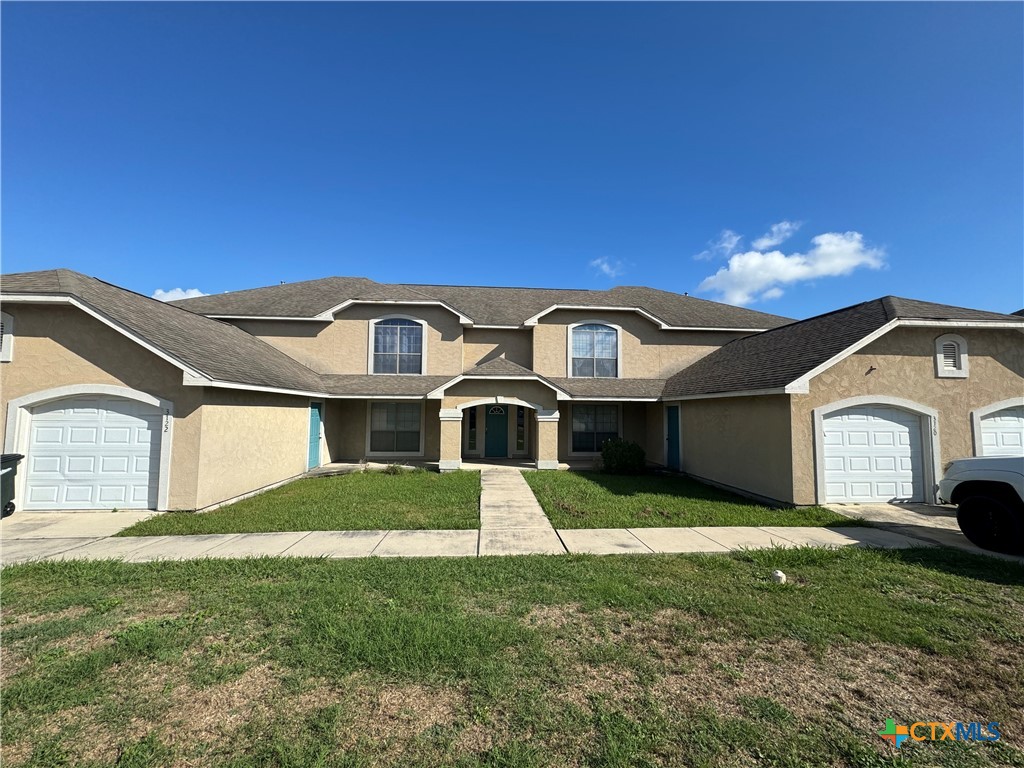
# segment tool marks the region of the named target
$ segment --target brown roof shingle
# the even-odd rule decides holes
[[[209,315],[312,318],[349,300],[392,302],[439,301],[471,319],[475,324],[519,327],[528,319],[555,305],[630,309],[640,308],[672,327],[758,329],[777,327],[791,321],[787,318],[647,287],[621,286],[605,291],[559,289],[401,284],[379,284],[364,278],[329,277],[321,279],[181,300],[172,303],[188,310]]]
[[[664,398],[782,388],[824,363],[892,320],[899,319],[922,320],[971,320],[981,322],[1024,322],[1015,316],[887,296],[732,341],[669,378],[662,393]]]
[[[72,296],[126,329],[147,343],[214,380],[255,386],[317,392],[321,386],[319,375],[274,347],[231,325],[211,319],[70,270],[59,269],[38,272],[3,275],[0,279],[0,294],[16,293]]]

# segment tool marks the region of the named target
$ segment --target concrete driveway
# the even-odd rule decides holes
[[[978,548],[969,542],[961,532],[956,520],[956,507],[951,505],[937,505],[918,503],[897,504],[880,503],[876,504],[829,504],[823,505],[837,513],[848,517],[867,520],[884,529],[944,546],[1021,562],[1024,558],[1002,555]]]
[[[113,535],[126,528],[157,513],[149,510],[136,511],[16,512],[11,516],[0,521],[0,561],[6,563],[43,557],[81,547]]]

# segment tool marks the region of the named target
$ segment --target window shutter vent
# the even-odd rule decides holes
[[[956,342],[945,342],[942,346],[942,351],[943,367],[947,370],[959,370],[959,351]]]

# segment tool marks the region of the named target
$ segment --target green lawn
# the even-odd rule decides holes
[[[524,476],[554,526],[559,529],[588,528],[735,526],[819,526],[864,524],[820,507],[776,509],[760,505],[741,497],[683,477],[666,475],[620,476],[594,472],[523,472]]]
[[[1024,568],[994,559],[934,548],[914,550],[781,550],[705,556],[542,557],[414,560],[257,560],[127,564],[109,561],[28,564],[3,570],[3,766],[188,766],[578,766],[937,766],[949,768],[1024,764]],[[990,743],[907,743],[896,753],[877,734],[886,719],[1000,722],[1004,740]],[[777,567],[789,574],[789,584],[774,585],[768,575]]]
[[[480,473],[467,471],[438,474],[420,469],[396,474],[368,472],[338,476],[303,479],[208,513],[169,513],[145,520],[122,531],[119,536],[137,536],[318,530],[474,529],[479,526]]]

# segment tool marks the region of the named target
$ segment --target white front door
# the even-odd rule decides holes
[[[981,436],[981,456],[1024,456],[1024,406],[1016,406],[1000,410],[980,418]]]
[[[156,509],[157,501],[160,455],[160,435],[161,413],[158,407],[136,401],[102,395],[82,395],[49,402],[31,410],[30,437],[26,459],[24,501],[18,505],[24,509]]]
[[[921,417],[917,414],[886,405],[862,405],[839,410],[826,416],[823,421],[825,500],[829,502],[865,502],[924,501],[924,462],[921,423]]]

